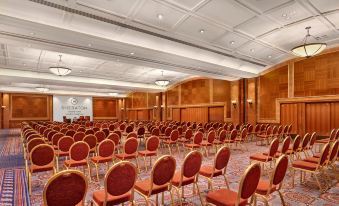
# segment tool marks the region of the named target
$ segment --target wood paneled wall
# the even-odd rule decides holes
[[[218,121],[222,122],[227,121],[232,121],[231,94],[231,82],[229,81],[212,79],[192,79],[175,86],[165,92],[167,101],[163,104],[166,105],[166,111],[165,116],[167,120],[186,121],[206,122],[209,121]],[[235,90],[240,89],[237,86]],[[237,111],[233,114],[237,114]]]
[[[126,116],[128,120],[153,120],[160,119],[160,111],[161,97],[161,93],[138,92],[137,92],[135,92],[130,94],[126,99],[125,97],[126,105]]]
[[[117,99],[107,98],[93,98],[93,119],[96,120],[106,120],[117,119],[117,109],[118,111]]]
[[[322,135],[328,135],[331,129],[339,127],[339,48],[322,53],[315,57],[304,59],[299,58],[290,60],[280,64],[269,70],[258,78],[259,84],[257,91],[258,95],[257,118],[257,122],[264,123],[275,123],[288,124],[292,123],[293,127],[292,132],[303,135],[307,132],[311,132],[315,131]]]

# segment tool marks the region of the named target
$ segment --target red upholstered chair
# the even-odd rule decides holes
[[[309,144],[306,149],[306,150],[304,151],[308,153],[308,156],[310,156],[314,155],[313,148],[315,144],[316,138],[317,140],[317,136],[316,132],[313,132],[311,135],[310,139]],[[310,151],[311,155],[309,155],[309,153]]]
[[[235,143],[235,138],[236,140],[238,133],[237,135],[237,131],[238,130],[234,129],[229,133],[229,138],[225,140],[225,144],[229,146],[231,149],[232,145],[233,144]]]
[[[125,134],[127,134],[133,132],[133,126],[132,125],[128,125],[125,130]]]
[[[98,144],[103,141],[106,137],[105,133],[102,131],[98,131],[94,134],[97,140],[97,142]]]
[[[75,130],[69,130],[64,134],[67,136],[69,136],[73,137],[76,132]]]
[[[106,138],[110,133],[110,130],[108,128],[104,128],[100,131],[104,132]]]
[[[131,132],[127,134],[126,139],[133,138],[137,138],[138,136],[136,132]]]
[[[134,198],[134,190],[135,184],[137,177],[137,169],[133,164],[126,161],[122,161],[113,165],[107,172],[105,176],[104,185],[104,190],[93,191],[93,203],[98,206],[102,206],[115,205],[123,203],[129,201],[131,205],[135,205]]]
[[[85,132],[86,135],[92,134],[93,136],[95,133],[96,132],[92,129],[87,129]]]
[[[138,153],[137,152],[139,144],[138,140],[135,138],[130,138],[126,140],[123,146],[123,152],[115,155],[116,158],[122,160],[128,160],[135,159],[137,167],[138,169],[139,167],[139,165],[137,157],[138,157]]]
[[[193,142],[191,143],[189,143],[185,144],[185,148],[188,149],[192,150],[199,149],[202,147],[201,144],[203,140],[203,133],[198,131],[199,132],[196,132],[193,138]]]
[[[118,130],[116,130],[112,132],[115,133],[119,135],[119,136],[121,140],[122,134],[122,132]]]
[[[143,127],[139,127],[137,131],[137,137],[143,140],[145,140],[145,130],[146,132],[145,127],[141,126]]]
[[[89,180],[91,180],[91,172],[88,160],[89,153],[90,149],[88,144],[87,143],[83,141],[78,141],[80,142],[76,142],[70,147],[69,154],[70,159],[64,161],[64,167],[67,169],[74,167],[76,168],[80,166],[85,167],[87,166],[89,176]]]
[[[116,129],[114,124],[110,124],[108,128],[110,132],[112,132]]]
[[[317,176],[318,174],[322,175],[324,172],[325,167],[326,163],[328,160],[330,149],[330,145],[328,142],[323,148],[319,159],[317,163],[311,162],[304,160],[297,160],[292,162],[292,184],[294,187],[294,183],[295,171],[297,170],[301,172],[300,178],[301,184],[304,178],[303,177],[303,172],[307,172],[313,174],[313,177],[315,177],[320,190],[322,193],[326,191],[327,188],[323,189],[321,185]]]
[[[66,134],[66,133],[68,130],[66,127],[64,129],[63,127],[60,131],[61,133]]]
[[[96,152],[97,140],[96,136],[89,134],[91,135],[86,135],[83,139],[83,141],[87,143],[90,149],[90,151],[89,152],[93,154]]]
[[[82,141],[83,141],[83,140],[86,135],[84,132],[76,132],[73,137],[73,138],[75,142]]]
[[[45,130],[43,134],[44,139],[47,139],[47,136],[50,131],[53,131],[51,130],[53,129],[49,128]]]
[[[263,178],[260,179],[257,187],[255,192],[254,201],[256,206],[257,196],[261,197],[265,202],[265,205],[268,205],[268,201],[269,195],[273,193],[274,192],[278,192],[279,195],[283,206],[285,203],[282,193],[280,191],[288,167],[288,158],[286,155],[282,155],[282,156],[278,158],[277,162],[269,179],[270,180],[267,180]]]
[[[268,153],[258,153],[250,156],[250,164],[252,160],[253,161],[256,161],[260,163],[262,167],[263,171],[265,168],[265,163],[271,162],[274,161],[276,153],[277,153],[279,145],[279,140],[278,138],[274,138],[271,143],[269,148]]]
[[[269,143],[269,141],[273,134],[273,127],[271,126],[269,126],[266,131],[261,130],[261,134],[259,134],[256,136],[260,139],[261,145],[263,145],[263,141],[266,141],[266,145],[270,144]]]
[[[44,188],[43,195],[43,206],[85,206],[85,199],[88,187],[88,183],[86,178],[82,172],[75,170],[64,170],[52,176],[48,181]]]
[[[172,156],[172,151],[171,146],[174,145],[177,147],[177,150],[180,155],[179,143],[178,145],[179,134],[178,130],[172,130],[171,135],[170,133],[169,139],[163,141],[163,144],[168,146],[170,156],[171,154]]]
[[[182,144],[183,148],[185,144],[190,142],[192,141],[193,133],[192,129],[187,129],[184,134],[183,137],[179,138],[178,141],[178,142]]]
[[[164,133],[160,135],[160,138],[162,141],[167,140],[170,138],[170,135],[172,131],[172,128],[171,127],[167,127],[164,132]]]
[[[247,129],[245,128],[243,128],[240,133],[238,137],[234,140],[237,147],[238,144],[239,146],[241,151],[243,151],[243,148],[248,151],[248,149],[245,144],[247,142],[248,132],[247,134]]]
[[[230,155],[230,150],[228,147],[224,146],[218,150],[218,151],[215,156],[213,165],[210,165],[202,166],[199,172],[200,175],[207,178],[208,182],[208,187],[209,189],[213,189],[212,180],[215,177],[223,175],[227,188],[229,188],[229,185],[226,174],[226,169],[229,161]]]
[[[33,138],[35,139],[31,139],[28,143],[27,141],[27,145],[24,151],[24,155],[25,163],[26,174],[28,174],[28,163],[30,156],[30,154],[33,148],[38,145],[43,144],[45,144],[45,141],[41,138]]]
[[[100,131],[100,127],[94,127],[91,129],[95,132],[93,133]]]
[[[215,139],[216,137],[216,133],[213,129],[212,127],[212,130],[209,131],[207,135],[207,140],[203,140],[201,144],[202,147],[204,147],[206,156],[208,156],[209,152],[209,147],[212,147]]]
[[[203,203],[198,183],[198,179],[199,171],[201,167],[202,161],[203,158],[201,153],[197,151],[190,151],[186,156],[182,164],[182,166],[180,170],[175,172],[172,182],[173,187],[175,188],[179,197],[180,203],[180,205],[182,205],[182,201],[181,201],[184,196],[184,186],[191,184],[193,184],[193,189],[196,185],[198,191],[197,191],[200,198],[201,205],[203,205]],[[182,189],[182,193],[180,195],[180,188]],[[193,190],[193,195],[196,192]]]
[[[303,138],[300,145],[297,150],[297,154],[296,154],[299,159],[301,159],[301,157],[300,153],[303,152],[306,158],[308,156],[306,152],[305,151],[307,150],[307,146],[308,146],[310,141],[310,137],[311,137],[309,133],[306,133]]]
[[[107,166],[107,170],[109,166],[109,162],[113,162],[114,161],[114,157],[115,145],[113,141],[109,139],[104,139],[106,140],[101,141],[98,146],[97,149],[96,156],[90,158],[92,164],[93,163],[95,167],[96,171],[97,180],[99,181],[99,169],[98,171],[99,164],[105,163]]]
[[[242,206],[248,204],[248,201],[252,196],[255,192],[259,182],[261,170],[260,172],[260,166],[258,163],[254,163],[248,167],[242,176],[239,184],[239,188],[237,192],[229,189],[220,189],[208,192],[207,196],[206,197],[206,201],[208,205],[210,204],[220,206]]]
[[[281,149],[278,149],[278,150],[275,155],[275,158],[277,158],[281,156],[281,155],[285,155],[287,152],[289,148],[289,146],[292,140],[291,141],[291,137],[287,136],[286,136],[283,141]],[[268,152],[265,152],[262,154],[267,155],[268,155]]]
[[[171,181],[174,175],[176,167],[176,162],[173,156],[168,155],[164,155],[157,160],[153,166],[150,178],[136,182],[135,187],[135,191],[139,193],[141,196],[145,198],[146,202],[146,206],[149,206],[149,197],[152,195],[162,193],[162,195],[165,191],[169,192],[171,197],[172,205],[174,205],[174,201],[172,191],[171,193],[172,185]],[[158,205],[158,199],[156,196],[156,205]],[[164,205],[164,198],[162,198],[162,202]]]
[[[159,138],[160,134],[160,129],[158,128],[154,128],[151,132],[151,136],[158,136]]]
[[[160,143],[159,137],[157,136],[150,136],[146,141],[146,143],[145,150],[141,151],[138,151],[138,155],[144,158],[144,165],[147,172],[146,156],[150,158],[150,168],[152,165],[152,156],[157,156],[158,154],[158,150]]]
[[[74,141],[72,137],[68,136],[64,136],[60,138],[57,145],[57,150],[55,151],[56,157],[56,167],[58,172],[59,170],[59,157],[65,157],[67,158],[69,154],[69,150],[72,145],[73,145]]]
[[[79,127],[77,130],[77,132],[81,132],[85,133],[86,132],[86,128],[82,127]]]
[[[113,141],[115,145],[116,149],[120,150],[119,149],[120,145],[120,138],[118,134],[114,133],[110,133],[107,137],[107,139],[109,139]]]
[[[301,140],[301,138],[298,134],[294,139],[292,146],[286,151],[286,153],[289,157],[289,160],[292,162],[294,160],[297,153],[297,148],[298,150]],[[288,134],[287,136],[289,137]]]
[[[32,133],[28,135],[27,134],[26,142],[28,142],[33,139],[37,138],[41,138],[42,140],[43,136],[37,133]]]
[[[62,130],[61,129],[59,126],[55,126],[51,129],[58,131]]]
[[[64,136],[66,136],[62,133],[61,132],[54,134],[52,138],[52,142],[51,140],[52,146],[53,146],[56,151],[58,147],[58,143],[59,139],[63,137]]]
[[[40,144],[36,146],[35,146],[30,153],[30,164],[28,168],[28,180],[29,192],[31,195],[32,191],[32,176],[34,173],[48,171],[52,170],[54,174],[56,171],[54,160],[55,156],[54,152],[54,148],[50,145],[46,144]]]
[[[336,129],[332,129],[328,138],[317,140],[315,142],[316,146],[317,144],[319,149],[318,151],[320,151],[321,146],[327,143],[332,142],[335,140],[336,136],[336,131],[337,131]]]

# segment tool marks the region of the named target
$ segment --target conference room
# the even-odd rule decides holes
[[[146,206],[162,205],[181,206],[299,205],[324,206],[339,205],[339,29],[339,0],[0,0],[0,206],[81,206],[135,205]]]

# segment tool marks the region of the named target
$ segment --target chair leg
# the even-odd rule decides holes
[[[55,159],[56,159],[56,168],[58,172],[59,170],[59,157],[57,155]]]
[[[91,170],[89,164],[87,162],[87,166],[89,175],[89,182],[91,182]]]
[[[179,202],[180,206],[182,206],[182,198],[183,194],[181,195],[179,190],[180,189],[175,187],[175,189],[177,193],[178,199],[179,197]]]
[[[197,183],[197,182],[193,184],[193,188],[194,186],[195,185],[197,189],[197,193],[198,193],[200,200],[202,206],[203,204],[203,202],[202,197],[200,191],[200,189]]]
[[[171,205],[174,206],[174,199],[172,191],[169,191],[171,198]]]
[[[278,193],[279,195],[283,206],[286,206],[283,196],[281,192],[281,191],[278,190]]]
[[[171,149],[170,144],[168,144],[169,154],[172,155],[172,153]]]
[[[31,196],[32,192],[32,175],[29,171],[28,174],[28,183],[29,193]]]
[[[321,193],[325,193],[324,192],[322,188],[319,180],[317,176],[317,174],[314,175],[320,191]]]
[[[94,163],[96,170],[97,181],[99,182],[99,177],[98,164]]]
[[[224,179],[228,190],[230,188],[229,185],[228,180],[226,176],[226,174],[222,175],[224,176]]]

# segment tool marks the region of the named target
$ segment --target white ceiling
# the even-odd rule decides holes
[[[33,88],[37,85],[47,85],[52,91],[62,90],[58,84],[70,87],[75,91],[104,93],[116,91],[122,94],[136,90],[159,91],[164,89],[154,86],[154,81],[160,77],[163,69],[165,78],[170,79],[172,84],[194,76],[201,76],[221,79],[234,80],[240,78],[252,77],[271,66],[292,57],[289,50],[301,42],[305,34],[305,26],[312,26],[311,33],[330,46],[336,46],[339,42],[339,0],[94,0],[49,0],[52,4],[44,4],[45,1],[27,0],[0,0],[0,68],[4,69],[0,76],[10,78],[10,82],[0,84],[0,90],[15,88]],[[63,55],[63,62],[73,70],[69,78],[57,79],[48,73],[48,67],[57,63],[59,53]],[[60,6],[69,9],[65,12]],[[22,85],[16,83],[28,83]],[[162,19],[157,18],[161,15]]]

